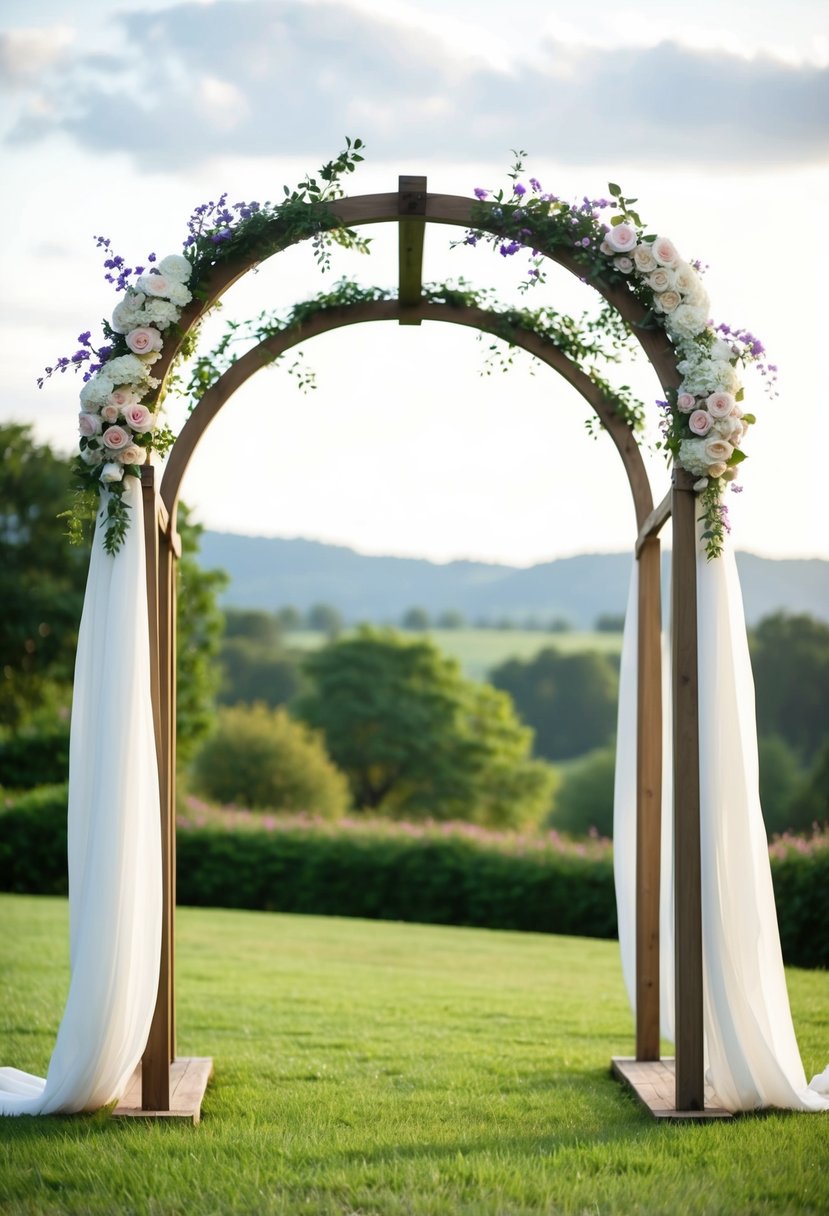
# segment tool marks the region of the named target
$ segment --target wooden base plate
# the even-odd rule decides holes
[[[655,1061],[639,1061],[635,1059],[615,1057],[612,1061],[612,1072],[615,1077],[630,1088],[654,1118],[677,1121],[703,1121],[713,1119],[729,1119],[733,1117],[731,1112],[715,1105],[715,1098],[709,1086],[705,1088],[705,1109],[696,1111],[682,1111],[675,1108],[675,1059],[667,1058]]]
[[[112,1111],[113,1116],[123,1117],[169,1119],[184,1119],[196,1124],[200,1121],[202,1100],[213,1071],[213,1062],[211,1058],[194,1057],[178,1059],[170,1065],[170,1110],[146,1110],[142,1109],[141,1064],[137,1066],[120,1101]]]

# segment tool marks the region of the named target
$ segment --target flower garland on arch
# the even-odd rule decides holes
[[[744,391],[738,367],[755,364],[773,393],[777,368],[766,362],[764,345],[748,330],[735,330],[724,323],[715,327],[709,319],[710,301],[701,278],[701,263],[684,261],[669,238],[648,233],[633,205],[638,200],[624,197],[618,184],[609,183],[610,197],[570,204],[545,191],[535,176],[522,181],[524,152],[519,152],[508,176],[512,183],[508,191],[475,188],[482,228],[472,228],[460,244],[490,243],[504,258],[528,251],[531,266],[520,290],[545,282],[545,260],[541,250],[564,249],[584,270],[583,281],[622,283],[647,307],[642,326],[662,327],[676,351],[680,388],[667,390],[668,400],[657,402],[664,412],[659,444],[671,460],[697,478],[693,488],[702,495],[702,535],[709,558],[720,555],[729,526],[727,508],[722,499],[727,485],[737,492],[738,467],[746,457],[741,445],[756,416],[743,410]],[[616,212],[606,223],[603,213],[610,208]]]

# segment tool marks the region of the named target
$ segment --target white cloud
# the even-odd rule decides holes
[[[25,88],[30,82],[37,83],[46,70],[54,67],[67,57],[68,50],[75,38],[74,31],[61,25],[40,29],[21,28],[0,33],[0,83],[7,88]]]

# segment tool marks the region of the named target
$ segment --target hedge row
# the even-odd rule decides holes
[[[608,938],[616,935],[612,861],[607,851],[580,856],[571,849],[497,847],[457,833],[409,835],[402,831],[350,831],[299,824],[268,831],[264,826],[233,830],[216,821],[185,825],[178,831],[178,897],[181,904],[241,908],[512,929]],[[24,796],[0,814],[0,890],[50,894],[65,894],[65,787],[54,787]],[[829,842],[824,838],[812,847],[796,842],[771,852],[784,956],[790,965],[829,967]]]

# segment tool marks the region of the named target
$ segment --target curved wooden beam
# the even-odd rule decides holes
[[[205,393],[188,419],[172,449],[161,484],[161,496],[173,523],[182,480],[194,452],[206,429],[230,397],[256,372],[296,345],[325,332],[351,325],[375,321],[398,321],[401,315],[467,326],[503,337],[505,320],[501,314],[474,307],[428,302],[414,306],[401,304],[397,299],[346,305],[321,311],[308,321],[291,326],[266,339],[240,357]],[[598,386],[551,340],[535,332],[510,329],[508,341],[524,349],[555,370],[577,390],[593,409],[615,444],[624,465],[633,498],[637,527],[640,528],[653,509],[653,498],[641,452],[629,425],[613,408]]]
[[[168,331],[160,360],[154,365],[153,372],[164,384],[171,365],[179,353],[184,338],[230,287],[256,265],[296,242],[275,240],[273,249],[264,259],[254,253],[219,263],[200,287],[200,295],[183,312],[175,341],[169,341],[174,335]],[[674,350],[662,328],[643,329],[641,325],[647,310],[624,284],[609,284],[591,281],[590,285],[606,299],[633,328],[633,332],[655,370],[663,389],[678,387],[680,382]],[[330,204],[309,204],[309,212],[319,211],[320,215],[333,216],[343,227],[352,228],[370,224],[400,222],[400,198],[399,191],[341,198]],[[425,199],[425,222],[467,227],[498,234],[497,224],[486,222],[486,214],[495,204],[483,204],[463,196],[427,192]],[[584,268],[569,252],[559,248],[546,249],[540,242],[540,251],[580,279],[584,280]],[[267,247],[268,238],[278,237],[279,218],[262,232],[262,246]]]

